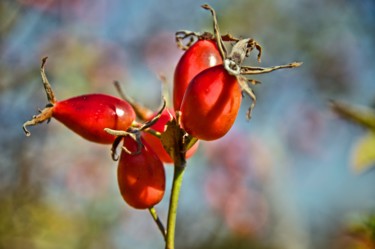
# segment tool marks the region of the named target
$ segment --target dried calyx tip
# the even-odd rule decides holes
[[[158,121],[162,113],[166,107],[166,100],[167,99],[163,98],[163,104],[157,115],[152,119],[146,122],[141,125],[136,124],[137,127],[130,127],[125,131],[119,130],[115,130],[108,128],[104,128],[104,131],[111,135],[113,135],[117,137],[114,142],[111,149],[112,159],[116,161],[117,157],[116,156],[116,149],[122,137],[129,137],[134,140],[137,144],[137,151],[133,152],[132,152],[124,146],[122,146],[122,149],[127,153],[131,155],[135,155],[140,154],[143,146],[143,144],[141,140],[141,131],[143,131],[149,128]]]
[[[45,68],[44,67],[48,58],[48,56],[42,58],[42,63],[41,68]]]
[[[44,122],[45,121],[49,122],[50,118],[51,119],[53,111],[53,105],[48,104],[44,109],[39,111],[40,112],[38,115],[34,115],[31,120],[27,121],[23,124],[23,129],[25,133],[26,136],[30,136],[31,134],[27,129],[28,126],[34,126]]]
[[[31,134],[32,133],[28,131],[26,127],[29,125],[27,123],[29,122],[25,122],[23,125],[23,130],[26,136],[30,136]]]
[[[291,63],[291,66],[294,67],[298,67],[302,65],[304,63],[302,62],[295,62]]]
[[[211,6],[208,5],[208,4],[205,4],[201,5],[202,8],[210,10],[212,9]]]

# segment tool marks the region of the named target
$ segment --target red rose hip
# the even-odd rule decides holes
[[[185,93],[181,106],[181,122],[184,129],[191,135],[199,139],[206,140],[215,140],[225,135],[230,129],[234,122],[239,110],[242,97],[241,92],[241,88],[236,77],[229,74],[222,64],[205,70],[198,74],[191,82]]]
[[[105,127],[116,130],[127,130],[135,119],[135,114],[130,104],[123,100],[109,95],[101,94],[89,94],[75,97],[65,100],[56,102],[52,108],[52,116],[70,129],[86,139],[93,142],[107,144],[113,143],[115,136],[111,135],[104,131]]]
[[[137,154],[128,154],[126,151],[122,150],[118,166],[117,174],[118,178],[118,183],[121,194],[126,203],[132,207],[138,209],[144,209],[152,207],[161,201],[164,195],[165,189],[165,173],[163,164],[158,157],[149,147],[147,143],[143,140],[143,145],[141,151]],[[138,149],[138,143],[129,137],[124,137],[124,146],[130,151],[135,153]]]
[[[222,59],[215,41],[210,39],[209,40],[201,39],[194,43],[183,55],[179,61],[177,65],[174,73],[173,96],[173,102],[175,110],[180,110],[181,103],[186,90],[188,86],[191,81],[197,74],[206,69],[222,63]]]
[[[26,135],[31,135],[26,126],[36,125],[52,118],[56,119],[62,123],[70,129],[89,141],[105,144],[109,144],[113,143],[116,137],[104,131],[105,127],[115,130],[127,130],[132,124],[135,119],[135,113],[131,105],[126,101],[109,95],[101,94],[88,94],[75,97],[60,101],[56,100],[53,92],[44,71],[44,68],[47,58],[44,58],[41,69],[41,75],[49,103],[38,115],[33,116],[32,120],[25,122],[23,126]]]

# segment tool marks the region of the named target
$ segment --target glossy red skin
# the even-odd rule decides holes
[[[184,129],[190,134],[202,140],[215,140],[225,135],[233,125],[239,110],[242,97],[241,93],[241,89],[236,77],[229,74],[225,69],[223,65],[219,65],[205,70],[196,76],[189,85],[184,96],[181,107],[181,122]]]
[[[173,163],[174,161],[166,151],[163,146],[159,138],[149,133],[145,132],[141,135],[147,142],[152,150],[156,153],[162,162],[167,163]],[[151,128],[152,129],[159,132],[163,133],[165,131],[167,122],[173,119],[173,111],[168,109],[165,109],[162,113],[159,119]],[[194,146],[189,149],[186,154],[186,158],[190,158],[196,151],[198,147],[198,142],[194,144]],[[155,113],[154,116],[156,115]]]
[[[127,203],[132,207],[138,209],[144,209],[152,207],[161,201],[164,195],[165,189],[165,173],[163,164],[158,157],[148,146],[147,142],[143,141],[143,145],[144,145],[140,154],[130,155],[123,150],[119,161],[117,175],[118,173],[118,183],[121,194],[126,203]],[[129,150],[133,152],[137,151],[137,143],[129,137],[124,137],[124,145]]]
[[[118,130],[127,130],[134,120],[135,118],[135,112],[129,103],[121,99],[109,95],[101,94],[87,94],[56,102],[53,107],[52,116],[70,129],[89,141],[105,144],[110,144],[114,142],[115,136],[111,135],[104,131],[104,128],[108,128]]]
[[[190,82],[197,74],[206,69],[223,63],[222,59],[215,41],[213,40],[199,40],[190,47],[183,55],[179,61],[176,67],[174,74],[173,98],[174,110],[180,110],[181,103],[186,90]]]

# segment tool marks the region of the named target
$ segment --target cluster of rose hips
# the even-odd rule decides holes
[[[213,140],[218,139],[226,134],[232,126],[239,110],[242,98],[242,92],[248,94],[253,101],[247,115],[250,119],[252,110],[255,104],[256,98],[249,85],[258,83],[258,81],[245,78],[246,75],[267,73],[278,69],[298,67],[301,63],[294,63],[266,68],[258,67],[242,66],[243,61],[254,49],[258,51],[258,61],[261,57],[261,46],[251,38],[239,39],[229,35],[222,36],[219,31],[214,10],[208,5],[202,5],[204,9],[211,11],[214,24],[214,33],[207,33],[199,34],[194,32],[180,31],[176,33],[176,41],[179,47],[186,50],[176,66],[174,77],[173,92],[173,110],[165,107],[165,103],[159,112],[155,114],[145,111],[141,106],[125,97],[121,98],[103,94],[87,94],[60,101],[57,101],[45,74],[46,57],[42,60],[41,73],[42,79],[49,102],[43,110],[23,125],[25,133],[29,135],[28,126],[35,125],[54,118],[82,137],[90,141],[103,144],[112,144],[112,159],[119,160],[118,167],[118,182],[120,191],[125,201],[131,206],[138,209],[151,208],[162,200],[165,190],[165,174],[163,163],[169,163],[183,160],[192,155],[197,148],[199,140]],[[121,153],[118,159],[116,149],[122,141]],[[187,44],[182,43],[184,39],[188,39]],[[227,52],[228,46],[232,49]]]

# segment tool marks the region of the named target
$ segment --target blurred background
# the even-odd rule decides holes
[[[176,244],[176,248],[256,248],[279,249],[348,248],[374,248],[375,172],[371,169],[359,174],[353,169],[353,154],[359,141],[367,133],[365,129],[341,119],[330,110],[328,100],[339,99],[370,107],[375,104],[375,2],[371,0],[354,1],[332,0],[296,0],[176,1],[64,0],[0,0],[0,248],[119,248],[164,248],[164,243],[148,212],[131,209],[123,201],[117,188],[116,163],[111,160],[108,146],[90,143],[77,136],[56,121],[29,128],[33,136],[25,137],[21,125],[47,103],[40,76],[41,57],[49,56],[46,72],[59,100],[82,94],[98,92],[117,95],[112,81],[119,80],[128,95],[155,111],[161,103],[161,83],[158,76],[163,73],[171,85],[174,68],[182,53],[174,43],[174,32],[178,30],[213,31],[210,13],[200,8],[201,4],[208,3],[216,9],[222,32],[256,39],[264,49],[261,66],[269,66],[303,60],[303,67],[254,77],[263,83],[254,87],[258,102],[250,122],[246,122],[245,113],[251,101],[245,97],[234,127],[224,138],[213,142],[202,142],[196,155],[189,160],[180,198]],[[166,220],[169,195],[168,190],[164,199],[156,208],[162,219]],[[254,66],[258,65],[255,53],[245,63]],[[173,169],[166,164],[169,190]]]

